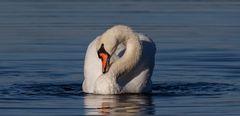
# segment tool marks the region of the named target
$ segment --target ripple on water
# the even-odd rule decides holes
[[[163,82],[165,83],[161,83],[153,84],[153,93],[150,95],[156,96],[154,95],[163,96],[203,96],[214,95],[218,95],[236,92],[240,92],[239,86],[238,88],[237,85],[222,83],[218,83],[198,82],[193,83],[185,82]],[[12,96],[18,97],[23,96],[27,97],[36,96],[55,96],[59,97],[76,96],[83,96],[84,94],[81,88],[82,85],[78,83],[54,83],[56,84],[48,83],[34,83],[30,84],[16,84],[6,87],[2,87],[0,90],[0,96]]]

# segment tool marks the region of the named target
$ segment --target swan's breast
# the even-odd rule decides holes
[[[96,83],[95,81],[94,93],[99,94],[119,94],[120,92],[120,88],[116,82],[115,77],[111,76],[107,74],[104,74],[97,78]]]

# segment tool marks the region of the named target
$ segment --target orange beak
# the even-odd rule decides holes
[[[108,71],[109,67],[109,55],[105,53],[100,53],[99,56],[102,61],[102,72],[105,73]]]

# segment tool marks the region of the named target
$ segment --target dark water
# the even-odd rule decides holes
[[[0,110],[0,115],[7,116],[57,116],[102,115],[106,114],[117,115],[151,115],[174,116],[240,116],[240,18],[240,1],[236,0],[185,0],[160,1],[134,0],[110,1],[84,0],[0,0]],[[108,96],[84,94],[81,89],[81,85],[83,78],[83,63],[85,51],[87,46],[95,37],[114,24],[126,24],[131,26],[136,30],[146,34],[152,38],[157,45],[156,63],[154,73],[152,78],[154,85],[153,90],[153,94],[147,95],[126,95]]]

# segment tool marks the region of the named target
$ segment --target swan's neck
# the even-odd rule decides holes
[[[140,59],[141,53],[141,45],[137,35],[129,28],[121,30],[120,30],[115,33],[115,39],[118,39],[118,44],[124,43],[123,44],[125,45],[126,49],[124,55],[119,59],[112,63],[111,67],[110,68],[109,73],[114,73],[116,77],[118,77],[122,75],[126,74],[132,70],[136,66]]]

